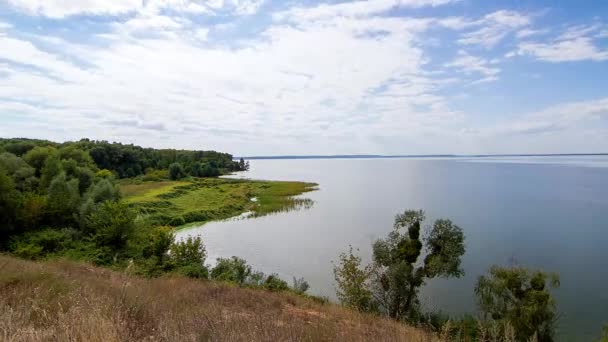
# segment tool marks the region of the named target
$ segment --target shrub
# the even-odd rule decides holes
[[[281,279],[275,274],[270,274],[266,279],[263,284],[263,288],[264,288],[271,291],[284,291],[289,289],[287,282]]]
[[[183,167],[180,163],[174,163],[169,166],[169,175],[170,179],[175,180],[177,180],[185,177],[187,175],[186,174]]]
[[[479,277],[475,290],[478,300],[479,307],[485,317],[497,321],[509,322],[514,329],[518,340],[526,340],[535,335],[539,341],[552,341],[556,316],[556,304],[549,291],[549,287],[555,288],[559,286],[559,279],[557,275],[538,271],[532,271],[522,267],[503,267],[493,266],[489,271],[489,275]]]
[[[200,237],[188,237],[185,241],[175,242],[171,245],[170,252],[170,261],[173,267],[178,273],[199,278],[207,275],[208,271],[204,264],[206,257],[206,250]]]
[[[211,271],[211,278],[219,281],[230,282],[240,285],[245,285],[252,274],[252,269],[246,262],[244,259],[234,256],[231,258],[218,258],[216,266]]]
[[[158,181],[162,180],[169,179],[169,172],[166,170],[162,170],[149,169],[145,171],[147,172],[146,173],[142,178],[142,180],[147,181]]]
[[[293,283],[292,290],[298,294],[304,294],[309,288],[310,287],[307,281],[303,278],[299,278],[299,279],[294,277],[293,279]]]
[[[87,219],[87,226],[98,246],[106,247],[115,252],[121,250],[126,246],[127,242],[133,235],[135,231],[135,222],[136,214],[124,202],[118,201],[106,201],[101,204],[98,209],[93,212]]]
[[[72,229],[67,228],[58,230],[58,229],[47,228],[39,231],[29,232],[22,235],[14,239],[13,240],[10,245],[10,250],[15,254],[21,257],[29,259],[35,259],[50,254],[61,252],[73,247],[75,241],[78,235],[78,232]]]

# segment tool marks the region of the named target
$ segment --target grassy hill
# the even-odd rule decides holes
[[[389,320],[351,311],[336,305],[318,302],[292,294],[240,288],[227,284],[176,277],[147,279],[84,264],[64,261],[33,262],[0,255],[0,340],[5,341],[238,341],[326,341],[331,340],[356,341],[435,341],[433,337],[420,330]]]

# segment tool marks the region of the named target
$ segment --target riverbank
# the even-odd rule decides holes
[[[266,215],[273,213],[292,210],[313,205],[310,199],[297,197],[302,194],[316,189],[318,184],[301,182],[244,180],[225,178],[194,178],[189,180],[145,182],[131,179],[121,181],[118,186],[126,202],[133,208],[137,210],[142,218],[155,225],[167,225],[177,227],[194,223],[202,223],[230,218],[248,212],[254,217]]]
[[[330,303],[319,303],[305,297],[289,293],[241,288],[228,284],[177,277],[146,279],[81,263],[62,261],[33,262],[0,255],[0,336],[11,341],[141,341],[326,341],[334,340],[355,341],[433,341],[437,339],[423,331],[391,320],[352,311]]]

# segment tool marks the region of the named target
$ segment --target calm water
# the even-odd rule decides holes
[[[466,252],[463,263],[466,276],[460,279],[431,281],[423,290],[426,308],[453,313],[475,312],[473,289],[476,279],[491,265],[517,263],[560,273],[562,286],[557,292],[558,307],[561,314],[559,325],[560,335],[568,340],[588,340],[598,335],[603,323],[608,322],[608,157],[547,157],[538,158],[422,159],[263,160],[251,161],[251,171],[238,176],[256,179],[312,181],[319,184],[320,190],[304,195],[316,202],[311,209],[279,214],[260,218],[219,222],[180,231],[178,238],[190,235],[202,235],[207,247],[210,261],[218,257],[241,256],[258,269],[268,273],[274,272],[289,280],[293,276],[306,278],[315,294],[333,297],[335,293],[331,262],[350,245],[359,249],[364,260],[369,261],[372,241],[386,235],[392,228],[394,215],[408,208],[425,210],[429,219],[449,218],[464,229],[466,236]]]

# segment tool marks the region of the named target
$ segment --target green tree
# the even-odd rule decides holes
[[[136,213],[130,209],[128,205],[121,201],[104,201],[93,213],[89,215],[87,225],[97,245],[101,247],[107,247],[111,252],[115,253],[120,251],[126,247],[128,240],[132,238],[135,232],[136,227],[135,223]]]
[[[21,224],[25,229],[32,229],[37,227],[42,222],[44,218],[47,213],[47,196],[35,193],[29,192],[23,194],[22,204],[20,208],[18,217]]]
[[[396,216],[393,230],[386,239],[380,239],[373,244],[373,264],[368,268],[362,269],[358,257],[353,256],[352,251],[341,256],[341,264],[337,269],[338,287],[338,294],[350,305],[365,310],[376,309],[394,319],[417,322],[422,319],[418,294],[419,289],[429,279],[437,277],[461,277],[464,273],[460,266],[461,258],[465,251],[464,244],[464,236],[462,229],[445,219],[437,220],[428,230],[427,238],[421,240],[421,225],[425,218],[423,211],[409,210]],[[418,261],[423,252],[426,256],[423,262]],[[371,304],[367,304],[370,296],[367,291],[371,292]]]
[[[343,305],[363,312],[367,312],[374,311],[374,304],[371,291],[368,287],[368,282],[370,275],[370,267],[361,267],[361,258],[353,254],[353,250],[350,246],[349,253],[340,253],[338,264],[334,266],[333,271],[337,286],[337,294],[338,298]]]
[[[7,240],[16,230],[16,216],[15,214],[20,202],[20,197],[18,192],[15,188],[13,180],[9,177],[4,169],[0,166],[0,245]]]
[[[518,340],[527,340],[536,334],[538,341],[553,341],[554,328],[556,317],[556,305],[549,289],[559,287],[559,277],[555,274],[538,271],[532,271],[522,267],[504,267],[492,266],[487,275],[479,277],[475,290],[479,308],[486,318],[498,321],[505,321],[513,326]]]
[[[57,152],[55,148],[50,146],[42,147],[43,146],[38,146],[26,153],[23,158],[29,165],[35,168],[37,177],[40,177],[43,168],[48,157],[53,154],[56,154]]]
[[[244,259],[234,256],[230,258],[218,258],[216,265],[211,271],[211,278],[219,281],[230,282],[240,285],[245,285],[252,273],[252,269]]]
[[[60,224],[64,224],[72,222],[80,199],[78,187],[78,180],[75,179],[68,181],[66,175],[62,172],[52,180],[48,189],[47,202],[48,209],[55,223]]]
[[[106,179],[110,179],[114,178],[114,175],[111,170],[104,169],[97,171],[95,175],[97,176],[95,177]]]
[[[181,179],[182,178],[186,176],[183,166],[179,163],[172,163],[169,167],[169,173],[170,179],[175,180]]]
[[[378,302],[380,309],[395,319],[417,322],[420,318],[420,303],[418,297],[418,291],[427,279],[438,277],[461,277],[464,273],[460,267],[461,257],[465,253],[464,240],[464,235],[461,228],[455,225],[449,220],[441,219],[434,222],[423,244],[420,234],[422,222],[425,218],[424,212],[408,210],[401,214],[396,216],[393,230],[386,239],[376,241],[373,246],[373,256],[374,262],[372,276],[372,285],[375,298]],[[423,251],[426,256],[423,262],[419,264],[418,260]]]
[[[189,277],[196,278],[208,278],[208,271],[204,264],[207,254],[203,243],[201,237],[189,237],[184,241],[175,242],[171,245],[170,252],[170,256],[172,264],[177,268],[177,272]]]
[[[62,167],[60,159],[57,155],[50,155],[46,160],[44,166],[41,171],[40,184],[40,188],[42,192],[46,193],[46,192],[52,181],[56,177],[62,172]]]

